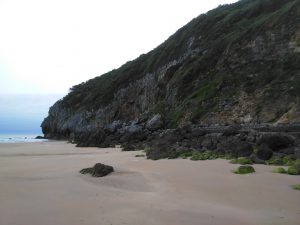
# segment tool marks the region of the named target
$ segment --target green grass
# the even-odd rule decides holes
[[[254,173],[255,171],[255,169],[251,166],[246,166],[244,165],[239,167],[233,171],[235,174],[243,174],[241,175],[245,174]]]

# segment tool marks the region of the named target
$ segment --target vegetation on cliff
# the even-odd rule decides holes
[[[264,131],[259,125],[266,123],[273,125],[282,124],[298,124],[300,120],[300,0],[242,0],[234,4],[224,5],[199,16],[180,29],[163,43],[153,50],[122,66],[105,74],[72,87],[69,94],[52,106],[47,117],[41,125],[46,137],[70,139],[80,146],[99,146],[104,147],[122,144],[128,150],[145,147],[146,143],[152,147],[147,156],[154,159],[165,158],[175,158],[183,154],[193,154],[192,159],[197,160],[213,157],[207,152],[217,149],[217,155],[231,154],[235,158],[252,156],[251,162],[261,163],[274,158],[282,161],[286,155],[294,155],[298,150],[299,136],[281,135],[262,135],[256,132]],[[233,127],[237,124],[242,124],[243,128],[231,129],[223,128],[229,125]],[[220,127],[216,129],[198,129],[197,126]],[[190,132],[183,127],[188,124],[194,124]],[[299,125],[288,129],[299,132]],[[286,127],[279,130],[286,133]],[[159,143],[159,139],[162,145],[153,147]]]
[[[167,69],[162,80],[157,80],[154,100],[146,108],[139,110],[140,106],[132,99],[127,100],[133,102],[126,107],[139,111],[129,118],[127,114],[116,110],[110,120],[127,120],[135,119],[136,114],[159,113],[163,115],[166,127],[173,127],[187,120],[198,122],[213,116],[215,121],[218,117],[223,117],[220,121],[231,121],[247,115],[230,116],[227,108],[238,109],[247,106],[239,99],[244,97],[244,101],[253,106],[252,110],[245,109],[244,114],[249,114],[251,119],[255,121],[268,122],[279,119],[292,109],[298,110],[299,104],[300,82],[300,55],[297,51],[300,47],[299,25],[300,21],[299,0],[243,0],[234,4],[221,6],[196,18],[178,31],[162,44],[147,54],[142,55],[135,60],[128,62],[118,69],[112,71],[71,88],[69,94],[58,104],[62,108],[67,108],[73,111],[82,110],[92,111],[100,109],[112,103],[117,92],[149,74],[156,73],[161,68],[173,62],[175,63]],[[272,109],[273,103],[277,109]]]

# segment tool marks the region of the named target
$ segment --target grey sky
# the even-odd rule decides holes
[[[59,99],[63,97],[63,95],[53,94],[0,94],[0,133],[40,133],[40,125],[45,116],[47,115],[49,107],[53,104]]]

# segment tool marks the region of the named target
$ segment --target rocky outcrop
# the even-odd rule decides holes
[[[193,125],[195,126],[187,126],[175,129],[162,131],[158,136],[153,138],[152,141],[144,144],[150,148],[147,151],[147,156],[152,159],[169,158],[176,158],[185,153],[190,152],[200,152],[212,151],[220,155],[229,155],[234,158],[241,157],[251,157],[255,161],[261,163],[264,161],[269,160],[272,156],[281,158],[287,155],[295,156],[297,159],[296,153],[299,149],[300,143],[299,139],[300,131],[296,132],[272,132],[272,128],[267,132],[256,131],[254,127],[242,127],[234,132],[228,133],[228,130],[234,130],[230,127],[226,128],[222,127],[211,129],[211,127],[200,127]],[[270,139],[273,140],[278,140],[276,147],[271,149],[268,144]],[[284,145],[282,145],[282,140],[285,140]]]
[[[105,147],[122,144],[125,150],[132,150],[149,146],[156,148],[148,153],[149,158],[175,157],[189,149],[200,151],[208,150],[222,152],[230,151],[234,156],[254,156],[259,162],[277,154],[299,154],[297,150],[300,128],[300,61],[299,46],[300,18],[299,14],[300,2],[296,0],[283,1],[279,0],[243,0],[234,4],[221,6],[193,20],[178,31],[162,44],[150,52],[141,56],[117,69],[71,88],[70,93],[51,107],[48,116],[41,125],[45,138],[67,139],[81,146],[94,146]]]

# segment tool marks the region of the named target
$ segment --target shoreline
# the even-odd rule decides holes
[[[242,175],[233,174],[231,170],[239,166],[220,159],[209,161],[193,161],[186,159],[165,159],[154,161],[139,157],[134,157],[141,152],[123,152],[117,148],[80,148],[64,141],[47,141],[47,142],[7,144],[0,143],[0,225],[22,225],[26,224],[37,225],[51,225],[55,224],[66,225],[77,224],[100,225],[113,224],[150,225],[154,224],[163,225],[183,225],[207,224],[227,225],[238,224],[261,225],[275,224],[296,225],[300,219],[300,192],[292,189],[291,185],[300,183],[300,177],[288,175],[271,173],[274,166],[255,165],[256,174]],[[93,166],[97,161],[115,167],[115,172],[103,178],[94,178],[78,173],[82,168]]]
[[[31,143],[45,141],[49,139],[36,138],[38,137],[41,137],[41,134],[39,133],[0,133],[0,144],[13,143]]]

